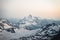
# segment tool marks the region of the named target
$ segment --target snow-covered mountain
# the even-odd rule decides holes
[[[26,28],[30,30],[40,28],[40,23],[39,25],[36,21],[38,20],[36,18],[30,15],[27,17],[22,18],[24,19],[20,19],[20,21],[16,24],[19,24],[19,27],[22,28]]]
[[[13,32],[12,33],[14,32],[15,34],[14,28],[8,21],[7,19],[1,19],[0,22],[0,30],[3,30],[1,31],[5,30],[9,32]]]
[[[0,39],[2,40],[51,40],[54,36],[58,34],[60,30],[60,24],[59,26],[60,20],[58,24],[58,21],[50,19],[43,19],[39,17],[34,17],[36,16],[29,15],[29,16],[19,19],[19,22],[18,20],[14,21],[16,19],[12,20],[15,22],[13,23],[11,23],[13,22],[8,19],[1,19],[0,22],[0,29],[5,29],[1,31],[3,32],[0,32],[0,36],[1,34]],[[3,38],[4,38],[5,39],[3,39]]]
[[[21,19],[20,20],[17,24],[19,27],[20,28],[25,28],[29,30],[32,30],[40,28],[43,26],[45,26],[45,25],[54,23],[58,24],[58,21],[57,21],[50,19],[43,19],[39,17],[35,17],[35,16],[30,15]],[[60,22],[60,21],[59,20],[59,22]]]

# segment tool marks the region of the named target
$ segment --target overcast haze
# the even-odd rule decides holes
[[[30,14],[34,16],[38,16],[44,18],[60,18],[60,0],[3,0],[2,3],[3,8],[2,6],[3,10],[3,14],[7,16],[5,17],[7,17],[11,18],[9,17],[18,18],[25,16],[28,16]]]

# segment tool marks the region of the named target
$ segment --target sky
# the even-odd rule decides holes
[[[44,18],[60,18],[60,0],[3,0],[2,3],[2,12],[3,10],[4,17],[9,18],[19,18],[24,16],[28,16],[30,14],[33,16],[38,16]]]

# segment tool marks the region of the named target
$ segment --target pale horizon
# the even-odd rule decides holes
[[[30,13],[32,16],[36,16],[44,18],[60,18],[60,0],[7,0],[9,1],[5,0],[4,2],[3,0],[3,14],[7,16],[3,16],[5,17],[12,18],[19,18],[24,16],[28,16]]]

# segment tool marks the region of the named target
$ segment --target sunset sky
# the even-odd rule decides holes
[[[9,17],[18,18],[25,16],[28,16],[30,14],[34,16],[38,16],[44,18],[60,18],[60,0],[3,0],[2,3],[3,8],[2,6],[4,15],[7,15],[5,16],[11,18]]]

